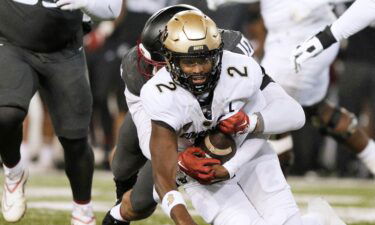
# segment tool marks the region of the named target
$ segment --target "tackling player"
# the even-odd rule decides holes
[[[85,58],[82,48],[82,38],[83,32],[82,25],[83,11],[97,18],[104,19],[112,19],[118,16],[122,4],[122,0],[62,0],[58,1],[50,0],[1,0],[0,5],[0,147],[0,154],[2,159],[5,175],[5,179],[1,207],[4,219],[9,222],[19,221],[26,212],[26,201],[24,192],[25,184],[28,178],[28,171],[20,155],[20,145],[22,138],[22,123],[26,116],[30,100],[36,91],[40,91],[41,96],[47,104],[55,131],[64,150],[65,162],[65,170],[71,185],[73,196],[73,208],[71,220],[71,224],[75,225],[86,224],[96,224],[91,204],[91,190],[93,171],[93,154],[87,139],[88,128],[91,115],[92,100],[87,75]]]

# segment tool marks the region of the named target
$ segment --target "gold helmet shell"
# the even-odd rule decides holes
[[[167,68],[171,75],[174,82],[196,95],[211,91],[215,88],[220,76],[221,70],[221,61],[223,50],[223,45],[220,33],[214,21],[207,16],[200,12],[195,10],[187,10],[176,14],[169,20],[162,35],[163,53],[167,63]],[[193,77],[198,74],[188,74],[181,69],[180,60],[183,58],[203,58],[211,61],[212,67],[210,71],[198,75],[206,77],[206,82],[197,84],[193,81]]]
[[[221,47],[222,41],[221,36],[214,21],[207,16],[198,11],[190,10],[178,13],[167,23],[166,27],[166,31],[163,42],[165,48],[173,52],[180,53],[191,53],[217,49]]]

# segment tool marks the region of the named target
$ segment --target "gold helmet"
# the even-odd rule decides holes
[[[200,94],[214,89],[219,79],[221,68],[221,62],[223,47],[221,36],[214,22],[209,17],[198,11],[193,10],[189,10],[175,14],[169,21],[162,36],[162,39],[164,51],[164,56],[167,62],[169,73],[170,71],[173,81],[194,94]],[[196,74],[188,74],[181,69],[180,60],[185,58],[203,59],[210,62],[212,66],[209,72],[202,74],[197,74],[200,76],[205,76],[204,83],[197,83],[193,81]]]

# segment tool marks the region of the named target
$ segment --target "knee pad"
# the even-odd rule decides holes
[[[311,119],[314,126],[319,128],[322,134],[329,135],[336,139],[341,140],[345,140],[349,138],[358,128],[358,120],[356,116],[352,113],[341,107],[334,106],[326,102],[325,102],[319,106],[317,112]]]
[[[0,127],[4,130],[13,129],[16,127],[20,126],[25,118],[26,114],[27,113],[23,110],[19,108],[15,107],[2,107],[4,106],[0,107]]]

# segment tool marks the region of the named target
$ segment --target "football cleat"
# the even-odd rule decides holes
[[[96,225],[96,220],[94,215],[93,210],[91,205],[85,206],[77,206],[77,204],[74,204],[74,208],[71,217],[71,225]]]
[[[109,210],[103,219],[102,224],[103,225],[130,225],[130,223],[128,222],[118,220],[113,217],[110,213],[110,212]]]
[[[1,208],[4,219],[9,222],[16,222],[20,220],[24,215],[26,211],[26,205],[25,190],[24,190],[29,174],[27,169],[25,169],[20,179],[16,184],[12,185],[8,184],[6,179],[5,179],[2,197]]]
[[[320,215],[324,220],[324,225],[346,225],[338,216],[334,211],[332,207],[329,204],[329,203],[321,198],[315,198],[308,202],[308,212],[316,213]]]

